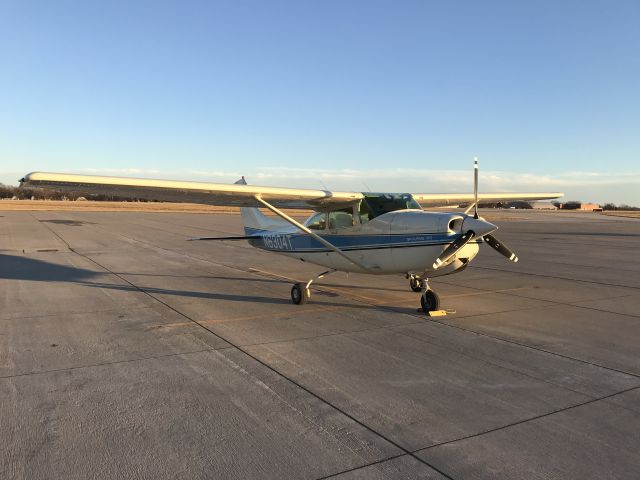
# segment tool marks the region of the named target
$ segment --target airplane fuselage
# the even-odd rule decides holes
[[[277,221],[267,228],[245,227],[246,235],[259,237],[249,240],[254,247],[295,258],[331,269],[343,271],[378,274],[426,274],[430,277],[451,274],[464,268],[478,253],[480,239],[467,243],[448,264],[434,271],[431,267],[441,252],[462,234],[462,224],[479,222],[466,214],[425,212],[421,210],[400,210],[383,214],[365,223],[339,228],[318,229],[314,232],[334,245],[351,258],[366,268],[365,270],[350,262],[315,239],[291,225]],[[484,230],[489,230],[485,225],[495,226],[480,221]],[[310,224],[313,216],[304,223]],[[477,232],[480,236],[486,232]]]

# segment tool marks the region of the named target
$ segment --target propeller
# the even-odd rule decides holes
[[[444,264],[455,255],[458,251],[460,249],[468,243],[471,239],[475,237],[475,232],[471,230],[466,232],[445,249],[432,265],[434,271]]]
[[[497,251],[508,259],[514,263],[518,261],[517,255],[505,245],[498,240],[491,234],[487,234],[482,237],[485,242],[491,247]]]
[[[480,218],[478,216],[478,156],[474,157],[474,218],[476,219]]]
[[[431,266],[434,270],[438,269],[456,255],[458,251],[473,239],[474,237],[479,236],[492,248],[513,262],[517,262],[518,258],[515,253],[491,234],[497,227],[478,216],[478,158],[474,156],[474,201],[473,206],[468,208],[465,212],[467,215],[473,207],[474,212],[473,217],[467,216],[463,222],[462,228],[469,227],[466,231],[444,250]]]

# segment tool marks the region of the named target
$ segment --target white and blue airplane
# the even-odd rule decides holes
[[[247,185],[243,177],[234,184],[224,184],[34,172],[20,180],[22,186],[55,189],[79,193],[104,194],[152,200],[240,207],[245,236],[193,238],[189,240],[245,240],[255,247],[321,266],[327,269],[305,283],[297,283],[292,286],[291,297],[293,304],[305,304],[310,297],[312,283],[330,273],[340,271],[379,275],[403,274],[410,280],[411,290],[421,293],[421,307],[426,313],[440,309],[439,296],[429,287],[428,278],[462,272],[478,253],[480,244],[485,243],[514,263],[519,259],[512,251],[492,235],[497,226],[479,217],[477,212],[478,202],[509,202],[560,198],[563,193],[498,193],[478,194],[478,166],[476,158],[474,168],[474,194],[430,194],[349,192],[257,186]],[[310,209],[316,212],[301,224],[281,209]],[[456,206],[460,204],[470,204],[465,213],[424,211],[423,207]],[[273,212],[277,217],[266,216],[260,210],[261,206]]]

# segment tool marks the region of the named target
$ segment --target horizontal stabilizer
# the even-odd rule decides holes
[[[259,235],[250,235],[248,236],[235,236],[213,237],[204,237],[188,238],[189,241],[212,240],[240,240],[259,239],[263,237]]]

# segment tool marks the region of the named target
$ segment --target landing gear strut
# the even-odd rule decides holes
[[[323,272],[310,280],[306,284],[302,283],[296,283],[292,286],[291,291],[291,298],[293,303],[297,305],[304,305],[309,299],[311,295],[310,286],[315,280],[320,279],[329,274],[335,272],[335,270],[330,270]]]
[[[421,278],[415,275],[410,275],[409,278],[409,282],[411,290],[415,292],[420,292],[422,291]]]

